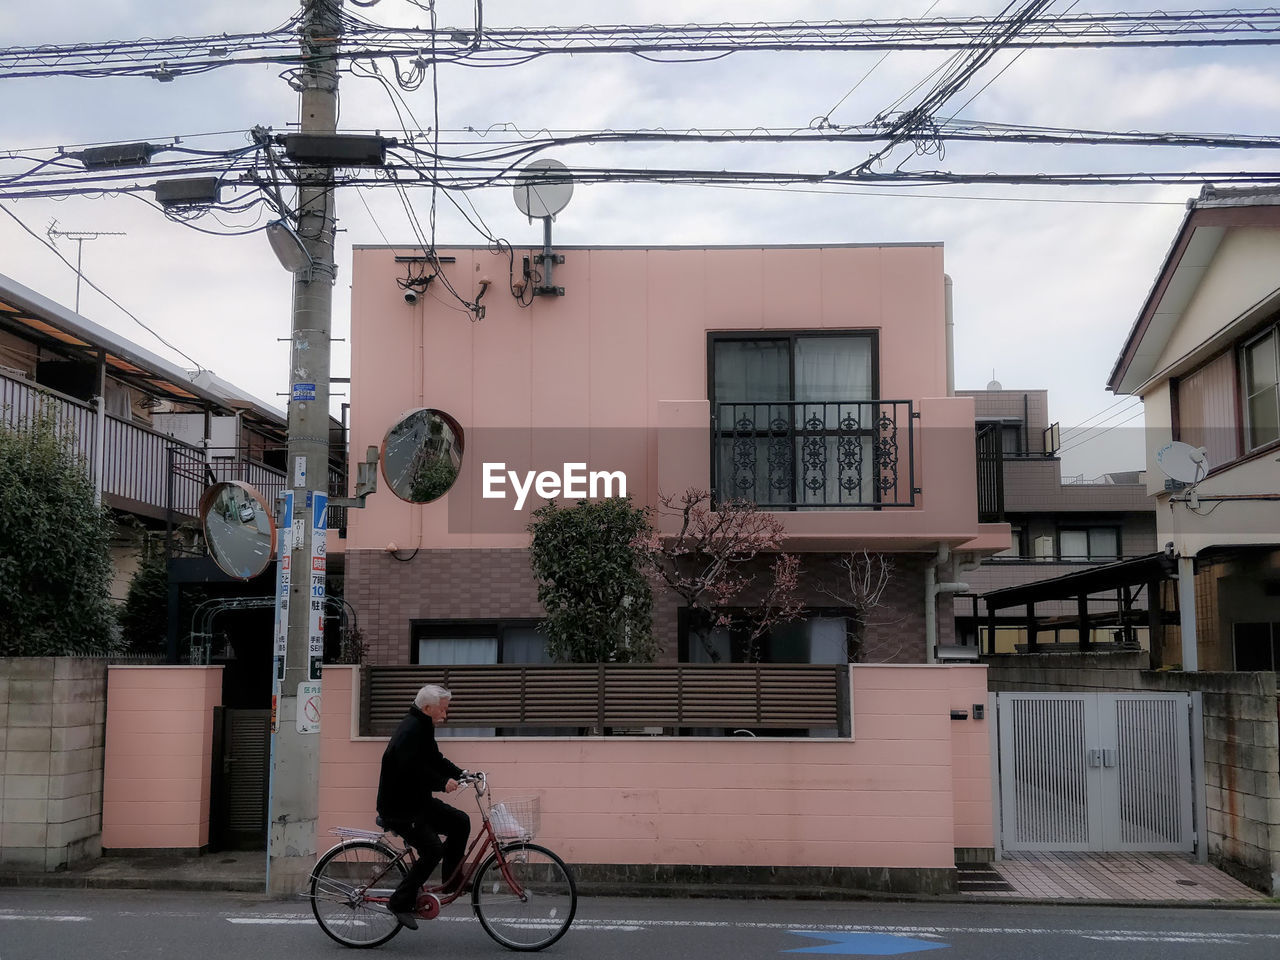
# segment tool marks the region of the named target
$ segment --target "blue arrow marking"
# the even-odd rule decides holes
[[[793,930],[789,933],[800,936],[832,941],[824,944],[787,950],[782,952],[876,956],[889,956],[945,948],[947,944],[923,941],[901,936],[873,933],[859,933],[816,932]]]

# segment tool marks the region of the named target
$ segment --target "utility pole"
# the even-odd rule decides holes
[[[283,651],[283,670],[276,669],[268,834],[267,892],[288,897],[301,891],[315,861],[318,808],[319,733],[306,700],[318,695],[323,644],[328,476],[331,309],[335,274],[334,253],[335,212],[332,167],[307,166],[300,168],[296,232],[312,264],[294,275],[289,382],[287,485],[292,493],[292,536],[283,535],[277,563],[289,563],[288,609],[278,614],[287,624],[282,652],[277,639],[277,665]],[[305,20],[301,28],[300,133],[331,134],[336,133],[338,77],[336,56],[341,28],[341,0],[304,0]]]

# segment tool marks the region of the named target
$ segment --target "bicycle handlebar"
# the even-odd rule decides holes
[[[487,791],[487,776],[482,772],[472,772],[464,770],[461,776],[456,778],[460,786],[475,786],[478,795],[484,795]]]

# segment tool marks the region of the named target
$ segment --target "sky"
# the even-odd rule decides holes
[[[1198,186],[840,188],[832,190],[604,184],[580,186],[554,226],[557,244],[782,244],[941,242],[954,289],[956,387],[983,389],[993,377],[1007,389],[1048,389],[1051,419],[1063,425],[1063,475],[1087,477],[1143,467],[1140,403],[1105,391],[1107,377]],[[837,124],[865,123],[912,91],[947,56],[943,52],[741,53],[708,62],[653,62],[628,55],[558,56],[503,70],[445,66],[438,73],[440,127],[512,130],[804,128],[822,116]],[[80,289],[80,313],[184,367],[197,363],[281,410],[285,405],[291,284],[260,233],[214,237],[175,223],[133,197],[87,196],[0,202],[44,240],[48,228],[105,234],[82,245],[83,273],[133,314],[128,316],[86,285]],[[1269,47],[1171,49],[1033,50],[998,54],[939,115],[965,120],[1113,130],[1274,134],[1280,98],[1280,70]],[[41,147],[181,137],[188,146],[234,146],[254,124],[285,132],[297,119],[297,97],[275,67],[244,64],[162,84],[147,78],[41,78],[0,81],[0,156]],[[247,32],[274,28],[297,10],[296,0],[224,0],[216,4],[145,0],[44,0],[39,4],[0,3],[0,34],[6,47]],[[594,2],[485,0],[486,25],[796,21],[994,14],[1004,0],[899,0],[895,2]],[[1265,151],[951,143],[942,156],[913,156],[909,144],[890,154],[887,168],[1022,172],[1274,169]],[[867,144],[581,146],[554,153],[568,164],[803,171],[848,169],[868,157]],[[332,376],[348,376],[351,244],[414,243],[414,230],[394,190],[348,188],[340,191]],[[397,134],[434,123],[431,83],[395,102],[375,80],[343,75],[339,129]],[[0,272],[70,307],[76,299],[76,272],[7,216],[0,215]],[[490,230],[517,245],[539,244],[542,230],[514,209],[510,187],[495,187],[469,196]],[[424,26],[426,1],[382,0],[373,6],[347,9],[386,24]],[[443,197],[438,200],[436,238],[440,246],[486,242]],[[473,0],[436,0],[440,27],[467,27],[473,22]],[[1155,3],[1058,0],[1052,11],[1158,10]],[[428,221],[429,190],[409,195],[420,222]],[[55,237],[57,249],[74,264],[78,244]]]

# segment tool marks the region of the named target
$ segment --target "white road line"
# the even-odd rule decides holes
[[[1231,939],[1215,937],[1185,936],[1154,936],[1132,935],[1109,935],[1105,936],[1087,936],[1083,938],[1097,941],[1130,942],[1184,943],[1241,945],[1244,941],[1237,939]]]
[[[65,915],[30,914],[0,913],[0,920],[27,920],[61,922],[83,922],[91,920],[88,916]]]

